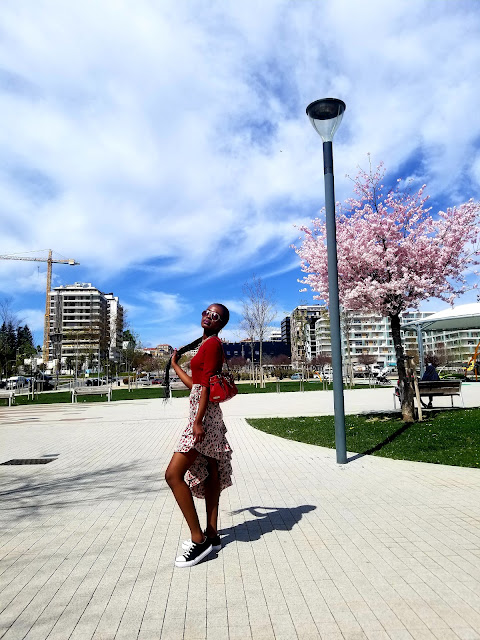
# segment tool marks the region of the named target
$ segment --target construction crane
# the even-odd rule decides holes
[[[0,255],[0,259],[7,260],[19,260],[24,261],[47,262],[47,274],[46,297],[46,301],[44,327],[43,356],[43,361],[44,363],[48,362],[50,339],[50,294],[52,275],[52,263],[67,264],[72,266],[81,264],[72,259],[56,259],[52,258],[52,250],[50,249],[47,258],[28,257],[16,255]]]

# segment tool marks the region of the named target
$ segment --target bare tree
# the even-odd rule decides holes
[[[373,364],[377,362],[377,358],[375,355],[366,353],[361,353],[363,354],[359,354],[357,358],[359,363],[363,365],[368,367]]]
[[[253,275],[251,281],[246,283],[243,287],[243,296],[242,305],[243,319],[241,323],[242,328],[252,340],[252,362],[253,360],[254,339],[257,339],[259,343],[259,354],[260,386],[265,387],[263,372],[262,351],[262,345],[265,338],[267,328],[276,316],[276,306],[272,292],[268,291],[260,277]]]
[[[374,364],[377,362],[377,358],[375,355],[367,353],[362,353],[357,356],[358,362],[366,367],[369,381],[369,385],[371,385],[373,377],[372,366]]]
[[[436,368],[437,368],[444,363],[444,361],[442,357],[436,352],[427,352],[425,355],[424,360],[426,363],[430,363]]]

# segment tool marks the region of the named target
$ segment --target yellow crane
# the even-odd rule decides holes
[[[45,317],[44,326],[43,357],[44,364],[48,361],[49,354],[50,332],[50,295],[52,275],[52,263],[67,264],[72,266],[81,264],[72,259],[56,259],[52,258],[52,250],[50,249],[48,253],[48,258],[29,257],[16,255],[0,255],[0,259],[7,260],[19,260],[24,261],[47,262],[47,274],[46,297]]]

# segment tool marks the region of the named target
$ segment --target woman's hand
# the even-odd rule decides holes
[[[195,421],[192,428],[194,440],[194,444],[201,443],[204,439],[205,435],[205,431],[202,423],[200,422]]]
[[[178,357],[177,349],[174,349],[174,350],[171,361],[172,365],[178,365],[179,355]]]

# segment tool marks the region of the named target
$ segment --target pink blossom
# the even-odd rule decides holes
[[[354,181],[354,197],[347,200],[344,207],[337,206],[337,246],[340,300],[346,309],[376,310],[388,316],[397,316],[404,310],[417,307],[422,300],[435,297],[450,303],[467,288],[465,270],[479,264],[478,253],[480,203],[471,200],[433,215],[426,203],[425,184],[417,192],[410,192],[408,183],[404,188],[400,179],[391,191],[384,194],[382,180],[386,173],[382,163],[372,172],[360,171]],[[325,222],[317,217],[310,227],[302,227],[304,241],[296,250],[301,259],[302,270],[308,275],[300,281],[318,293],[317,298],[328,301],[328,279]]]

